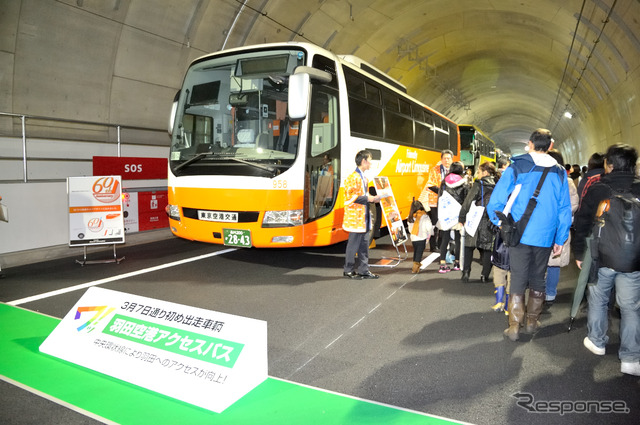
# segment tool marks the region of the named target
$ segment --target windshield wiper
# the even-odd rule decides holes
[[[264,165],[244,160],[238,158],[230,157],[228,159],[245,164],[261,169],[265,170],[271,173],[273,178],[274,177],[278,174],[278,170]]]
[[[180,164],[174,168],[174,171],[178,171],[210,155],[212,155],[212,153],[208,152],[203,152],[198,154],[192,158]]]
[[[248,165],[257,168],[267,171],[272,174],[272,178],[279,174],[277,169],[260,164],[232,157],[223,157],[223,159],[227,159]],[[208,156],[217,156],[216,153],[210,152],[203,152],[198,154],[190,159],[176,166],[174,169],[176,172]]]

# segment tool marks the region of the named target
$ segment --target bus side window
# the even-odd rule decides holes
[[[316,157],[328,151],[337,145],[337,129],[335,125],[337,113],[337,99],[331,95],[322,93],[318,93],[316,97],[318,101],[312,106],[311,114],[311,156]]]

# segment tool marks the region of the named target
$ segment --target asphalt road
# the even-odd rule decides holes
[[[581,345],[586,333],[586,312],[582,309],[570,334],[567,325],[577,270],[573,264],[562,270],[557,302],[542,318],[543,327],[535,336],[523,336],[517,344],[502,338],[507,316],[492,311],[493,284],[478,282],[480,266],[474,263],[470,283],[461,283],[459,271],[440,275],[435,264],[416,276],[411,274],[411,257],[396,267],[372,268],[381,278],[374,280],[352,280],[341,277],[345,245],[311,249],[235,249],[174,239],[169,239],[118,249],[118,254],[126,257],[120,264],[96,264],[81,266],[70,257],[5,270],[7,276],[0,281],[0,302],[18,302],[18,306],[62,319],[92,282],[114,290],[267,321],[268,337],[269,375],[336,392],[466,422],[478,424],[599,424],[603,423],[634,424],[640,423],[640,379],[620,374],[617,353],[619,316],[612,312],[610,331],[611,340],[605,356],[594,356]],[[96,423],[90,419],[8,384],[0,382],[0,423]],[[371,262],[398,255],[385,236],[371,252]],[[628,413],[596,412],[615,401],[620,401]],[[583,412],[590,400],[590,413]],[[29,301],[35,295],[43,298]],[[32,422],[19,420],[32,417]]]

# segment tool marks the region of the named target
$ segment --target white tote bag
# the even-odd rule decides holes
[[[485,210],[485,206],[477,206],[474,201],[470,206],[469,210],[467,214],[466,219],[464,226],[466,233],[470,235],[471,237],[475,236],[478,227]]]
[[[458,219],[461,208],[461,204],[456,201],[448,192],[444,191],[438,200],[438,225],[441,230],[448,230],[458,223]]]

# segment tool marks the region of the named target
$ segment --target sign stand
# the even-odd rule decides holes
[[[121,176],[85,176],[83,177],[69,177],[67,183],[67,189],[69,200],[69,247],[83,246],[84,250],[83,260],[76,260],[80,265],[102,263],[120,263],[125,257],[118,258],[116,251],[116,243],[125,243],[124,224],[124,214],[122,201]],[[96,245],[113,245],[113,259],[99,260],[87,260],[87,247]]]
[[[408,257],[408,253],[405,244],[409,238],[407,234],[398,209],[388,178],[382,176],[374,177],[374,183],[377,193],[381,198],[380,202],[387,227],[393,244],[397,253],[397,257],[385,257],[371,266],[382,267],[387,267],[392,268],[397,266]],[[402,245],[404,249],[404,255],[403,257],[398,249],[398,245]]]
[[[125,257],[118,258],[116,252],[116,244],[113,244],[113,259],[95,260],[87,260],[87,245],[84,245],[83,260],[76,260],[76,263],[80,264],[83,266],[86,264],[99,264],[114,263],[119,264]]]
[[[375,264],[369,266],[376,267],[384,267],[393,268],[399,265],[400,263],[408,258],[408,252],[406,246],[404,242],[402,242],[402,246],[404,249],[404,255],[403,257],[398,249],[398,246],[394,244],[397,253],[397,257],[384,257]]]

